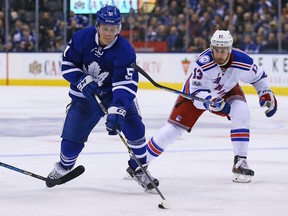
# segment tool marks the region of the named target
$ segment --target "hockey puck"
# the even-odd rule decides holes
[[[168,204],[167,200],[163,199],[159,205],[158,203],[158,208],[163,209],[168,209],[169,208],[169,204]]]

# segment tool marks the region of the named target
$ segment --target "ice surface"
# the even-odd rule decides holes
[[[93,216],[143,216],[163,215],[216,216],[271,216],[288,216],[288,114],[288,98],[278,96],[279,109],[275,116],[268,118],[264,115],[264,110],[259,107],[257,95],[248,95],[247,97],[251,113],[251,133],[248,162],[250,166],[255,172],[255,176],[250,184],[240,184],[231,182],[233,157],[229,134],[230,129],[229,123],[226,119],[207,113],[199,120],[191,133],[184,134],[180,140],[169,146],[166,152],[150,164],[149,169],[152,174],[160,180],[160,190],[168,201],[171,207],[169,210],[162,210],[157,207],[161,200],[158,194],[145,193],[135,181],[123,179],[127,166],[128,154],[126,148],[118,136],[108,136],[105,129],[103,120],[94,130],[76,164],[83,164],[86,169],[85,173],[76,179],[63,185],[52,188],[46,188],[43,181],[5,168],[0,166],[0,216]],[[60,134],[65,114],[65,108],[70,100],[67,94],[69,90],[65,87],[32,87],[0,86],[0,161],[29,171],[44,176],[48,174],[59,157]],[[174,94],[160,90],[139,90],[138,97],[147,130],[147,138],[151,137],[165,123],[176,98]]]

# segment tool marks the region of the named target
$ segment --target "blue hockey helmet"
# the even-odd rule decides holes
[[[116,6],[106,5],[100,9],[96,14],[96,22],[97,24],[101,23],[111,25],[121,25],[122,18],[121,14],[119,10]]]

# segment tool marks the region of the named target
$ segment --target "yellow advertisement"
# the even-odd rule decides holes
[[[141,11],[145,13],[151,13],[156,5],[156,0],[139,0],[138,5],[138,11]]]

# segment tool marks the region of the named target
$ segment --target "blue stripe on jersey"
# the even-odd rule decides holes
[[[263,72],[262,76],[256,81],[249,84],[253,84],[252,85],[254,84],[260,80],[267,77],[267,75],[263,70]]]
[[[217,64],[213,63],[215,64],[213,64],[210,66],[206,68],[202,67],[203,72],[204,71],[207,71],[217,66]],[[205,64],[205,66],[206,66],[206,65]]]
[[[232,68],[237,68],[241,70],[249,71],[250,69],[251,68],[246,68],[234,65],[229,66]]]

